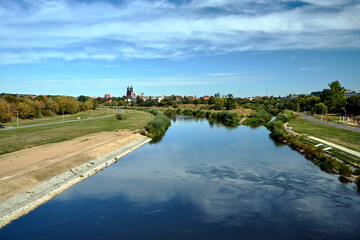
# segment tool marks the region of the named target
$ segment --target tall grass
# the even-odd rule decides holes
[[[263,125],[271,120],[272,116],[271,114],[266,111],[262,109],[251,113],[249,117],[243,122],[244,125],[257,126]]]

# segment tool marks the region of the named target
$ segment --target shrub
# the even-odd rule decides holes
[[[217,110],[223,110],[224,109],[223,105],[221,101],[216,101],[214,105],[214,109]]]
[[[164,133],[171,124],[170,119],[161,111],[157,109],[151,109],[148,111],[156,116],[156,117],[148,122],[145,128],[148,132],[150,137],[155,137],[160,135]]]
[[[55,115],[55,113],[50,110],[41,110],[41,115],[47,117],[49,117]]]
[[[354,175],[360,175],[360,168],[356,168],[354,171]]]
[[[285,123],[286,122],[288,122],[294,119],[295,118],[294,113],[293,111],[289,110],[284,110],[283,112],[278,114],[276,119],[279,120],[280,120]]]
[[[205,111],[201,109],[196,109],[198,110],[194,110],[193,113],[194,116],[200,118],[204,118],[205,116]]]
[[[125,119],[123,115],[119,113],[117,115],[116,113],[116,117],[118,120],[122,120]]]
[[[205,113],[205,117],[208,119],[213,119],[214,117],[214,112],[210,111],[206,111]]]
[[[184,115],[191,116],[193,112],[191,109],[184,109],[182,113]]]
[[[318,114],[325,114],[329,111],[328,110],[327,106],[323,103],[319,103],[315,104],[314,108],[314,112]]]
[[[342,162],[337,170],[339,170],[339,172],[342,176],[346,176],[348,177],[352,175],[352,171],[350,167],[343,163]]]
[[[254,112],[252,112],[250,116],[243,122],[244,125],[257,126],[264,124],[270,121],[272,117],[272,115],[266,111],[262,109],[263,110],[258,110]]]
[[[144,129],[143,128],[140,132],[141,135],[146,136],[147,136],[147,131]]]
[[[285,123],[282,121],[277,119],[275,120],[270,122],[265,125],[271,132],[271,136],[276,138],[279,139],[283,138],[285,136],[286,132],[283,125]]]
[[[236,125],[239,120],[237,114],[233,112],[223,111],[216,113],[216,117],[217,121],[220,121],[226,125]],[[215,119],[215,116],[214,117]]]

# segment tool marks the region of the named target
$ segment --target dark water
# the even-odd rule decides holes
[[[277,146],[269,137],[269,132],[263,127],[255,129],[243,126],[233,129],[228,129],[222,126],[210,125],[207,121],[181,118],[174,122],[160,143],[144,146],[121,159],[116,163],[71,188],[40,207],[0,230],[0,239],[179,239],[360,239],[360,196],[354,189],[354,184],[343,184],[338,181],[338,176],[325,173],[287,146]]]

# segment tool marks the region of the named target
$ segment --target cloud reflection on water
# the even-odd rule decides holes
[[[182,201],[188,202],[198,210],[198,218],[204,222],[217,223],[233,226],[239,226],[251,224],[255,226],[265,225],[269,222],[278,223],[282,226],[287,224],[304,223],[308,231],[315,232],[323,226],[331,227],[327,231],[343,231],[354,226],[357,221],[345,221],[349,218],[360,220],[355,213],[360,211],[360,201],[359,197],[350,186],[339,183],[336,176],[324,173],[297,153],[285,146],[277,147],[266,138],[262,141],[256,136],[250,136],[245,134],[253,134],[253,130],[243,129],[236,131],[227,138],[213,139],[210,133],[206,141],[207,145],[199,144],[197,139],[186,138],[187,142],[180,144],[173,137],[180,132],[185,135],[194,129],[184,129],[178,126],[171,129],[162,143],[155,146],[147,145],[123,158],[103,171],[86,180],[80,184],[58,196],[57,200],[68,201],[84,196],[91,198],[112,201],[118,196],[122,196],[128,201],[140,208],[155,206],[156,213],[164,211],[169,208],[168,203],[174,199],[178,199],[180,206]]]

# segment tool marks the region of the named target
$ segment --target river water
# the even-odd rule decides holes
[[[338,180],[338,176],[325,173],[302,156],[285,145],[276,145],[269,137],[269,133],[264,127],[254,128],[243,126],[235,128],[227,128],[221,125],[209,124],[207,120],[178,117],[172,124],[161,141],[155,144],[148,144],[122,158],[116,163],[71,188],[0,230],[0,240],[21,239],[328,239],[358,239],[360,235],[360,195],[355,189],[355,184],[343,184]]]

